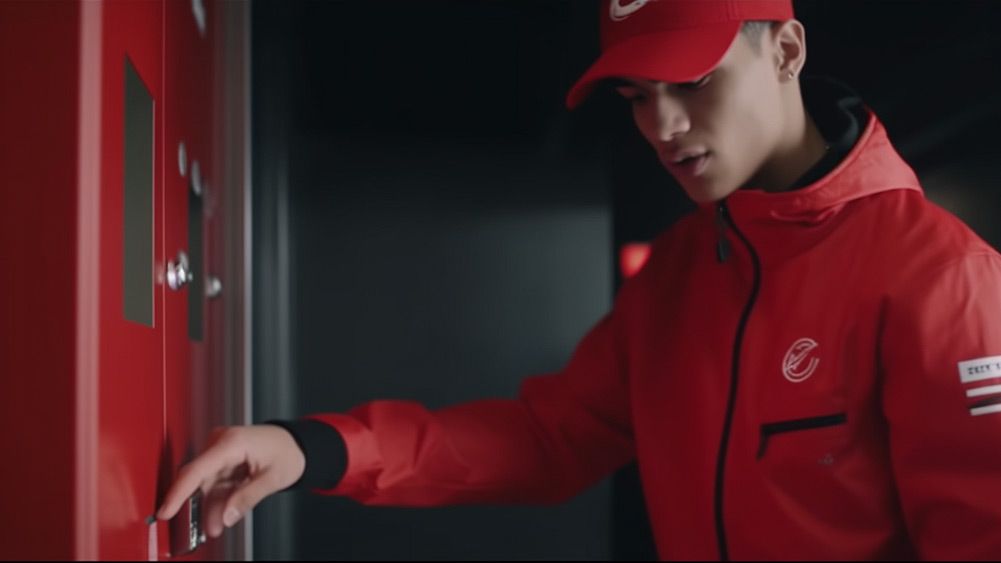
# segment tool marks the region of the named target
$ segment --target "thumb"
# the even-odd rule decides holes
[[[237,489],[228,499],[223,515],[223,525],[227,528],[231,527],[260,502],[269,495],[280,490],[272,482],[272,480],[267,472],[253,478]]]

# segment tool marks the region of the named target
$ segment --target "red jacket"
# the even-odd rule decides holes
[[[660,556],[671,559],[868,559],[913,557],[949,559],[1001,558],[1001,256],[953,216],[925,200],[915,174],[893,149],[880,122],[872,115],[856,145],[837,169],[805,189],[775,194],[742,190],[683,219],[656,239],[647,265],[620,290],[613,309],[581,341],[563,371],[526,379],[517,399],[471,402],[432,412],[411,402],[375,401],[344,413],[312,416],[335,427],[346,439],[349,467],[340,485],[323,493],[349,496],[364,504],[420,506],[478,502],[560,502],[637,458]]]

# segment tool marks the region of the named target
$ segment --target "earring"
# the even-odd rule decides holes
[[[787,73],[788,79],[793,79],[795,76],[795,72],[791,70],[787,71]]]

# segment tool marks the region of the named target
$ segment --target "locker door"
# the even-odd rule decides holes
[[[164,111],[162,73],[162,39],[163,7],[161,1],[108,1],[101,5],[101,68],[86,70],[100,72],[100,173],[99,372],[96,438],[97,461],[95,506],[86,507],[96,518],[97,553],[100,559],[145,559],[156,555],[159,538],[145,521],[155,510],[159,488],[164,487],[163,440],[163,363],[164,359],[163,248],[163,145]],[[85,519],[78,526],[94,526]]]
[[[0,318],[0,413],[8,430],[0,444],[10,459],[2,472],[6,486],[0,504],[0,553],[10,558],[165,559],[169,549],[166,523],[147,524],[181,462],[203,447],[211,425],[246,421],[243,375],[246,368],[243,280],[245,192],[234,192],[229,230],[222,229],[221,194],[214,191],[213,171],[229,166],[237,180],[245,182],[244,155],[236,144],[244,143],[245,82],[230,80],[221,91],[209,80],[213,56],[233,63],[218,66],[239,79],[246,71],[246,4],[233,2],[219,8],[229,16],[227,26],[216,26],[239,40],[231,45],[203,24],[214,21],[202,0],[91,0],[79,2],[0,2],[0,57],[8,79],[0,89],[0,113],[7,128],[0,159],[7,183],[0,190],[0,262]],[[232,275],[235,299],[206,301],[202,260]],[[200,256],[205,234],[215,232],[214,248],[232,248],[230,253]],[[210,544],[189,558],[223,559],[222,548]],[[191,154],[182,168],[177,149],[182,138]],[[232,322],[224,333],[221,305],[226,302]],[[212,102],[226,120],[210,125]],[[189,199],[192,183],[206,190],[200,199]],[[232,544],[231,553],[246,553],[246,545]],[[222,166],[213,159],[212,146],[224,157]],[[221,374],[228,369],[230,388],[223,387]],[[179,258],[182,248],[188,255],[183,269]],[[223,351],[221,334],[232,335]],[[223,91],[236,105],[215,94]],[[189,172],[197,159],[200,172]],[[204,370],[207,359],[217,367]]]
[[[165,296],[165,378],[166,432],[171,475],[203,449],[211,426],[209,412],[222,409],[220,379],[222,374],[208,370],[208,356],[211,345],[209,315],[215,302],[209,295],[213,287],[206,267],[209,262],[209,219],[220,212],[221,183],[217,183],[213,153],[213,111],[215,85],[213,81],[213,31],[214,3],[185,0],[166,0],[164,15],[164,50],[165,144],[170,163],[165,173],[165,245],[167,256],[186,256],[190,269],[190,281],[182,287],[167,290]],[[212,541],[181,559],[200,560],[222,557],[222,542]]]

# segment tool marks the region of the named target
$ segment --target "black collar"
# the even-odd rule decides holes
[[[799,178],[790,189],[795,190],[811,185],[822,178],[834,169],[852,149],[858,140],[864,123],[868,121],[868,110],[857,93],[845,84],[830,77],[816,76],[804,76],[801,81],[801,87],[806,110],[813,119],[829,147],[822,159]]]

